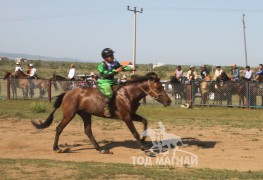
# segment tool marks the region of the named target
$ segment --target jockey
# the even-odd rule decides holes
[[[121,66],[119,62],[115,59],[114,58],[114,52],[113,50],[109,48],[104,48],[101,54],[101,56],[105,60],[98,65],[98,70],[101,76],[101,79],[98,80],[98,86],[100,90],[108,99],[107,104],[104,110],[104,115],[107,117],[111,117],[110,108],[112,98],[113,94],[112,87],[114,84],[117,84],[117,80],[114,79],[114,75],[115,75],[122,71],[128,71],[132,70],[131,67],[127,66]]]
[[[18,71],[18,70],[23,71],[19,62],[16,63],[15,72]]]

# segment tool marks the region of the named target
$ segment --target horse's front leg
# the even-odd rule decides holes
[[[148,124],[147,120],[143,117],[137,114],[133,114],[131,117],[133,121],[135,121],[143,123],[144,127],[143,126],[144,130],[143,131],[147,130],[147,126]],[[140,140],[143,142],[145,142],[146,136],[145,136]]]
[[[143,145],[139,135],[135,127],[131,118],[132,117],[127,117],[124,119],[123,120],[126,124],[129,129],[134,137],[137,141],[137,143],[139,147],[143,152],[145,149]]]

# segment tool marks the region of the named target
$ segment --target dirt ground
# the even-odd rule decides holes
[[[49,128],[42,130],[37,130],[31,125],[30,120],[5,119],[1,120],[0,133],[0,158],[14,158],[48,159],[66,161],[76,161],[80,162],[87,161],[92,161],[110,163],[127,163],[132,164],[134,161],[133,156],[147,156],[139,150],[132,135],[123,122],[116,121],[116,122],[93,121],[93,132],[96,139],[100,145],[110,149],[113,154],[102,154],[96,151],[84,133],[82,123],[74,120],[70,123],[62,133],[59,143],[62,146],[72,146],[68,153],[56,153],[52,149],[55,133],[55,129],[57,124],[55,121]],[[198,164],[194,167],[201,168],[224,169],[243,171],[252,170],[263,170],[263,131],[256,129],[245,129],[225,127],[209,127],[205,128],[197,127],[185,127],[181,126],[177,127],[165,124],[166,132],[182,137],[184,143],[188,144],[188,146],[179,146],[178,149],[192,153],[198,156]],[[148,127],[155,128],[159,128],[157,123],[150,123]],[[142,129],[141,124],[136,123],[137,130],[141,133]],[[152,142],[148,137],[147,141]],[[158,157],[153,157],[152,160],[156,159]]]

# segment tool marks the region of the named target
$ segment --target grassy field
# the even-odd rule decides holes
[[[167,167],[152,167],[136,166],[125,164],[102,163],[92,162],[67,162],[47,160],[41,160],[19,159],[15,160],[7,159],[0,159],[0,174],[1,178],[6,179],[263,179],[263,172],[251,171],[243,172],[224,170],[200,169],[193,169],[189,168],[179,169],[171,169]]]
[[[263,172],[251,171],[242,172],[236,171],[193,168],[169,168],[168,166],[154,167],[135,166],[127,164],[121,164],[89,162],[66,162],[50,160],[20,159],[0,159],[0,175],[1,179],[92,179],[90,178],[99,179],[263,179]],[[219,126],[235,128],[244,128],[246,129],[255,128],[263,131],[263,110],[249,110],[238,108],[199,108],[185,109],[173,107],[162,108],[159,106],[151,105],[153,106],[141,106],[137,113],[147,118],[150,124],[160,121],[170,125],[202,127],[212,127]],[[33,119],[37,118],[45,120],[52,108],[53,104],[45,101],[19,100],[2,100],[0,103],[0,121],[10,117],[18,120]],[[59,122],[62,114],[60,108],[55,115],[55,121]],[[46,111],[40,111],[43,113],[36,113],[35,108],[36,104],[42,107]],[[94,117],[93,120],[98,121],[105,121],[103,118]],[[107,125],[114,121],[106,120]],[[74,119],[80,121],[79,116]]]
[[[216,126],[226,126],[240,128],[252,128],[263,129],[263,112],[261,109],[255,110],[250,110],[239,108],[216,107],[204,108],[201,107],[189,109],[185,109],[173,106],[164,108],[160,108],[160,105],[151,105],[143,106],[142,104],[137,113],[145,117],[151,122],[155,122],[162,121],[169,124],[173,125],[177,125],[184,126],[191,125],[203,127]],[[48,116],[52,109],[53,103],[48,103],[47,101],[17,100],[2,100],[0,104],[0,118],[2,119],[10,117],[26,119],[30,119],[39,118],[44,119]],[[46,113],[34,113],[33,106],[38,103],[42,106],[46,106]],[[55,115],[55,121],[59,121],[62,116],[60,108]],[[101,118],[93,117],[94,120],[102,120]],[[80,120],[80,119],[77,115],[75,119]]]

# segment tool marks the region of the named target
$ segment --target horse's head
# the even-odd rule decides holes
[[[225,72],[222,72],[217,78],[218,81],[229,81],[230,79]]]
[[[5,80],[6,79],[10,77],[12,73],[10,72],[6,72],[4,75],[3,79]]]
[[[180,81],[175,77],[177,76],[171,76],[170,79],[170,83],[180,83]]]
[[[146,93],[165,106],[169,106],[171,104],[171,100],[170,98],[164,89],[164,88],[161,83],[159,78],[158,77],[156,73],[150,72],[152,73],[148,73],[146,76],[148,79],[148,92],[146,92]]]

